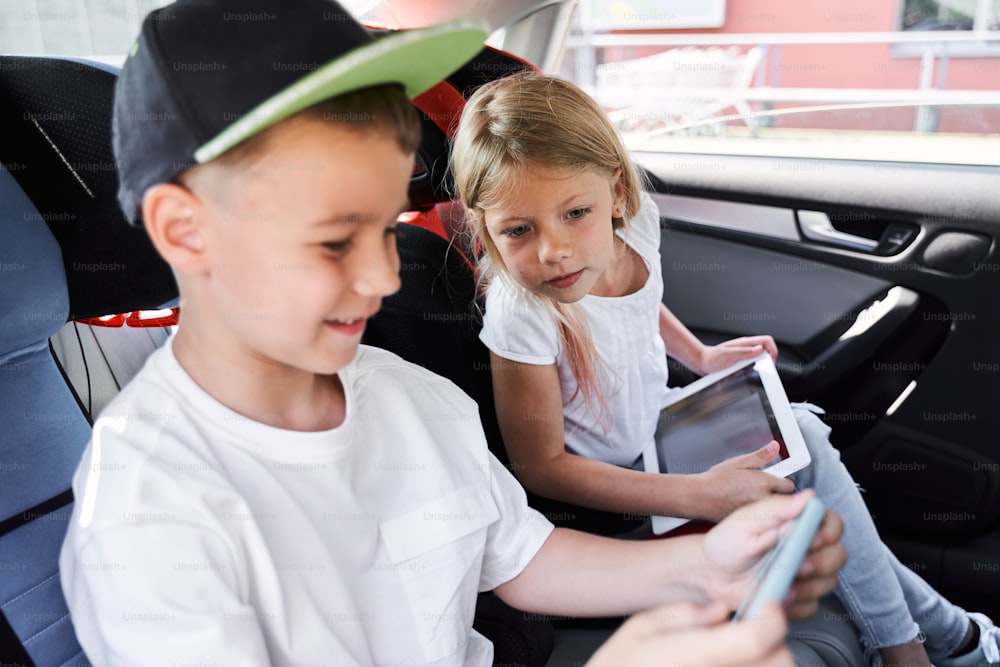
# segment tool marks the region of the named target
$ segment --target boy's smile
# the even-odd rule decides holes
[[[629,256],[617,250],[612,220],[621,205],[621,196],[615,192],[615,179],[590,170],[571,172],[533,166],[518,177],[508,200],[484,212],[487,231],[514,280],[530,291],[564,303],[575,302],[587,294],[610,295],[619,290],[613,269],[622,257]]]

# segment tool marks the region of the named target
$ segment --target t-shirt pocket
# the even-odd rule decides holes
[[[419,506],[407,513],[384,521],[380,525],[380,533],[388,557],[399,576],[410,604],[409,610],[423,649],[423,659],[432,662],[453,654],[468,640],[478,591],[488,526],[500,518],[499,511],[486,488],[466,487],[460,490]]]

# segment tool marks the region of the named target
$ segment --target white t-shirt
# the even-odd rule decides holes
[[[60,560],[62,583],[80,642],[93,664],[151,665],[490,665],[492,645],[471,629],[477,592],[491,589],[519,574],[550,534],[552,524],[527,506],[522,488],[488,451],[474,402],[450,382],[382,350],[362,346],[353,361],[339,373],[346,392],[347,417],[340,427],[324,432],[294,432],[267,426],[232,412],[200,389],[177,363],[170,340],[102,413],[74,480],[75,508]]]
[[[653,439],[659,413],[668,391],[666,353],[659,331],[659,311],[663,290],[659,249],[660,239],[659,213],[654,201],[644,192],[640,210],[627,230],[617,232],[642,258],[650,274],[639,291],[620,297],[602,297],[588,294],[577,303],[584,315],[598,353],[603,361],[598,368],[598,380],[607,409],[602,414],[590,408],[580,392],[572,401],[577,385],[561,344],[557,320],[549,310],[531,298],[524,289],[501,279],[493,280],[487,291],[484,324],[479,337],[499,357],[526,364],[557,365],[562,389],[565,441],[567,450],[586,457],[624,466],[631,466]]]

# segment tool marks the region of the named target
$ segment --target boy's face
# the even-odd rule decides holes
[[[272,128],[263,152],[245,165],[223,167],[190,185],[205,207],[204,240],[210,262],[200,290],[217,326],[212,344],[225,347],[227,356],[236,354],[253,363],[330,375],[343,368],[355,355],[366,321],[379,310],[381,299],[400,288],[395,231],[397,215],[408,206],[408,187],[414,156],[403,152],[389,132],[348,130],[343,126],[305,117],[292,119]]]
[[[528,290],[564,303],[573,303],[589,293],[600,293],[603,288],[602,278],[615,257],[614,233],[612,218],[614,209],[622,205],[622,197],[615,192],[615,180],[590,169],[574,173],[534,166],[520,175],[508,201],[484,211],[484,220],[487,232],[513,279]]]

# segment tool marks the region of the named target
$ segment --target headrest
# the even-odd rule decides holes
[[[421,112],[422,143],[418,151],[416,168],[409,189],[410,199],[414,209],[421,210],[429,209],[438,203],[454,199],[453,181],[448,166],[451,141],[466,101],[479,87],[488,82],[514,73],[534,68],[531,64],[491,47],[485,47],[480,53],[444,81],[413,100],[414,104]]]
[[[45,341],[65,324],[69,306],[68,296],[60,248],[38,211],[6,169],[0,168],[0,248],[0,361],[6,361],[15,353],[25,348]]]
[[[38,219],[46,223],[61,248],[69,296],[69,318],[74,319],[155,308],[177,297],[176,284],[167,264],[159,257],[143,229],[131,227],[125,220],[117,202],[117,174],[112,153],[111,134],[111,112],[116,74],[107,66],[60,58],[0,56],[0,122],[5,130],[0,145],[0,161],[34,204]],[[0,201],[0,209],[8,209],[7,199]],[[7,238],[2,238],[0,246],[7,247]]]
[[[128,225],[116,200],[117,176],[111,144],[111,117],[116,71],[104,65],[72,59],[0,55],[0,121],[5,131],[0,147],[0,160],[34,204],[40,220],[46,222],[61,249],[69,297],[69,320],[157,308],[177,298],[177,288],[168,265],[158,255],[143,229]],[[532,65],[487,46],[461,69],[419,99],[423,139],[409,193],[414,208],[425,210],[453,198],[453,185],[447,169],[451,135],[466,100],[481,84],[528,68]]]

